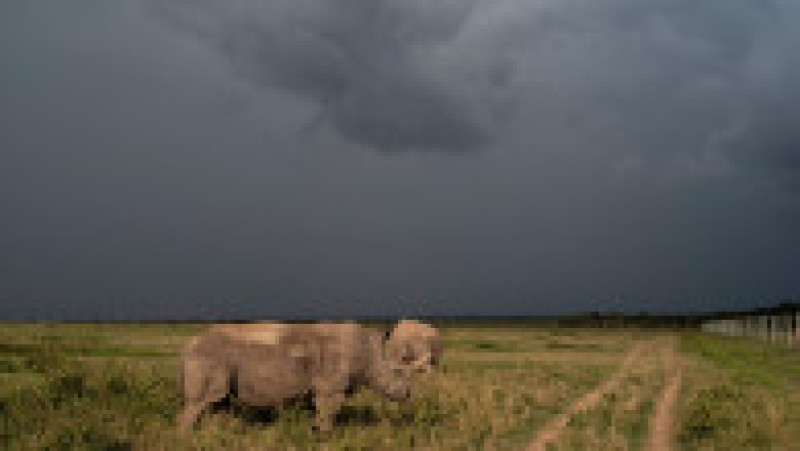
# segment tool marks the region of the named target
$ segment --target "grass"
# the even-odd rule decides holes
[[[402,448],[443,449],[522,449],[543,425],[614,372],[634,341],[656,334],[645,331],[535,327],[443,327],[445,347],[444,363],[437,374],[419,376],[415,383],[415,397],[409,407],[390,402],[370,392],[360,393],[346,403],[331,434],[321,435],[311,431],[311,413],[294,407],[272,412],[259,411],[232,401],[229,407],[205,416],[196,429],[184,437],[176,433],[173,421],[182,404],[177,384],[178,352],[187,340],[207,325],[102,324],[87,325],[11,324],[0,327],[0,449],[391,449]],[[758,342],[689,333],[680,334],[684,381],[676,416],[680,449],[741,449],[741,444],[755,448],[790,449],[791,444],[800,442],[800,372],[796,353]],[[598,405],[573,417],[557,444],[556,449],[645,449],[649,419],[666,377],[657,352],[648,352]]]
[[[2,395],[0,407],[5,428],[1,439],[6,449],[26,448],[33,449],[130,449],[136,441],[139,433],[145,425],[163,423],[174,415],[178,400],[174,379],[164,376],[157,365],[144,363],[104,362],[91,368],[77,363],[65,363],[48,371],[43,379]]]
[[[404,407],[366,391],[350,399],[337,418],[337,427],[326,437],[312,432],[310,412],[290,408],[269,414],[233,403],[229,408],[206,416],[196,430],[184,437],[174,431],[174,419],[181,405],[177,384],[177,353],[184,342],[205,326],[179,325],[94,325],[14,324],[0,331],[0,416],[3,426],[0,436],[0,449],[169,449],[246,448],[304,449],[325,446],[329,449],[440,448],[453,449],[502,448],[526,443],[535,430],[574,399],[600,382],[615,367],[606,361],[563,364],[547,359],[548,343],[569,339],[599,344],[592,351],[617,359],[631,339],[627,336],[593,337],[591,331],[578,331],[570,335],[553,335],[547,330],[520,328],[443,329],[447,352],[440,372],[415,380],[415,396],[408,416]],[[583,349],[579,347],[558,348],[559,353]]]
[[[558,449],[595,449],[640,450],[645,449],[648,430],[648,421],[657,398],[663,385],[664,375],[659,353],[650,353],[642,358],[637,365],[624,375],[616,388],[603,395],[598,405],[573,416],[558,443]]]
[[[681,345],[682,351],[693,358],[687,363],[679,413],[680,426],[679,439],[684,449],[734,449],[738,448],[761,449],[788,449],[800,442],[800,365],[796,350],[752,340],[694,333],[684,335]]]
[[[686,334],[682,342],[683,350],[700,356],[719,367],[729,371],[731,376],[739,383],[761,386],[775,390],[779,390],[790,384],[800,383],[800,368],[797,351],[783,346],[773,345],[752,339],[725,337],[695,333],[697,334]]]

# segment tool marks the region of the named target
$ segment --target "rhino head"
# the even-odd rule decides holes
[[[408,366],[396,363],[386,358],[384,354],[384,344],[378,334],[370,334],[369,339],[369,345],[371,357],[370,362],[371,362],[368,374],[368,383],[372,389],[392,400],[401,400],[410,398],[411,394],[411,370]]]
[[[399,322],[388,338],[387,345],[387,352],[390,360],[406,366],[417,372],[431,373],[439,365],[442,352],[442,341],[438,331],[430,325],[413,320],[404,320]]]

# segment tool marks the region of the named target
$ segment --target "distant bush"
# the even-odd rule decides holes
[[[745,390],[732,384],[717,384],[699,391],[690,398],[688,411],[683,420],[679,439],[681,443],[698,446],[704,443],[713,443],[725,440],[740,444],[748,448],[769,448],[775,435],[776,417],[780,415],[775,406],[755,392]]]

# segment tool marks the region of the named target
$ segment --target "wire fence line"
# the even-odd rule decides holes
[[[707,320],[701,324],[701,331],[720,334],[730,336],[754,338],[779,345],[794,346],[800,346],[800,311],[789,311],[780,313],[766,314],[743,314],[725,318]]]

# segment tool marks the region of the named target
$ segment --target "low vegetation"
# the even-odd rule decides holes
[[[410,408],[366,392],[354,396],[340,413],[332,433],[323,435],[311,431],[312,414],[296,407],[274,412],[253,410],[232,400],[205,417],[190,435],[180,436],[173,426],[180,404],[177,376],[178,351],[188,338],[207,327],[200,325],[79,325],[11,324],[0,327],[0,449],[315,449],[382,449],[415,447],[425,449],[522,449],[550,419],[610,376],[636,341],[666,332],[619,330],[506,327],[444,327],[445,355],[438,373],[418,376],[415,396]],[[789,350],[751,341],[687,333],[681,339],[683,386],[676,415],[676,434],[681,449],[740,449],[740,444],[758,448],[786,449],[791,443],[800,443],[800,375],[796,356]],[[648,352],[598,404],[573,416],[557,442],[556,449],[646,449],[649,419],[667,376],[656,352]]]
[[[572,418],[559,441],[560,447],[564,449],[605,449],[624,450],[633,449],[638,450],[645,449],[648,430],[648,420],[664,381],[664,373],[657,360],[658,355],[644,357],[641,363],[624,376],[616,389],[603,395],[599,405],[579,413]]]
[[[293,408],[275,412],[260,412],[238,404],[235,399],[205,418],[192,434],[182,438],[174,430],[174,418],[181,404],[177,383],[177,356],[183,342],[203,327],[184,326],[34,325],[8,325],[0,337],[0,413],[3,423],[0,447],[11,449],[33,448],[94,449],[215,448],[309,448],[324,442],[331,449],[406,447],[461,448],[505,447],[526,442],[537,427],[579,395],[600,382],[614,367],[614,361],[621,356],[631,337],[594,337],[590,332],[561,337],[547,331],[521,328],[447,329],[443,331],[447,351],[440,373],[419,376],[410,416],[404,407],[365,391],[350,401],[337,418],[337,427],[326,437],[312,432],[310,412]],[[555,349],[558,353],[575,352],[579,361],[566,364],[547,356],[562,339],[565,346]],[[594,344],[589,355],[579,343]],[[592,354],[608,356],[593,362]]]
[[[680,426],[679,439],[683,449],[742,449],[788,449],[800,442],[800,362],[796,350],[749,339],[725,337],[696,333],[683,335],[682,350],[687,354],[679,414]]]

